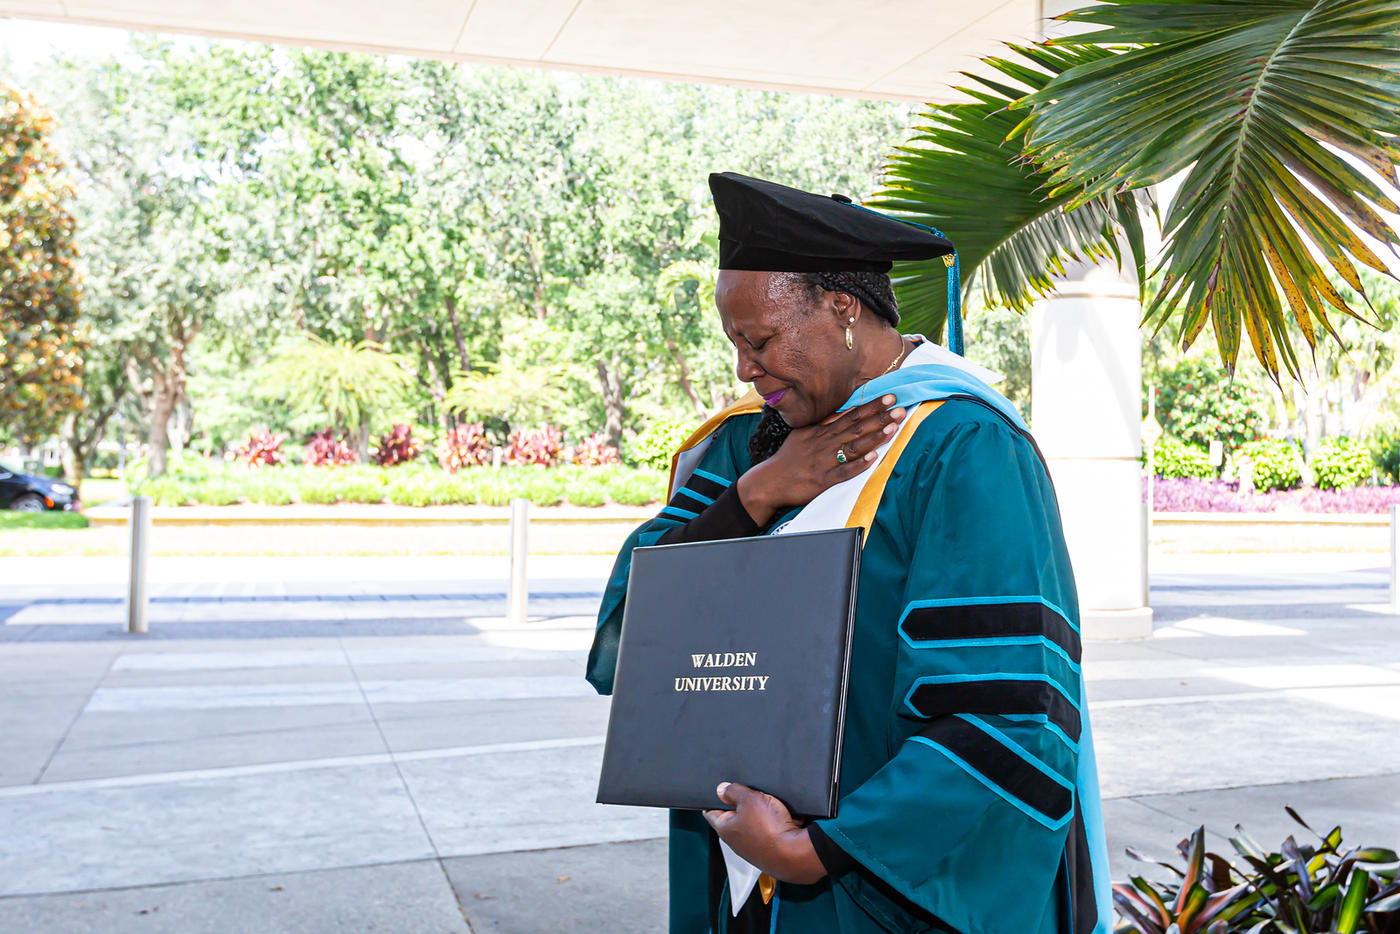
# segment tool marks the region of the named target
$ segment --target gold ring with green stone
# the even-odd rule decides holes
[[[837,449],[836,458],[838,464],[844,465],[848,459],[842,447]]]

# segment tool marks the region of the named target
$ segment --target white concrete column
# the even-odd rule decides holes
[[[1146,515],[1141,496],[1140,449],[1141,338],[1138,328],[1140,309],[1135,285],[1112,265],[1085,265],[1071,271],[1071,280],[1061,283],[1053,296],[1036,304],[1031,313],[1032,359],[1031,426],[1055,483],[1067,542],[1077,582],[1084,637],[1102,639],[1146,637],[1152,632],[1152,610],[1147,606]]]

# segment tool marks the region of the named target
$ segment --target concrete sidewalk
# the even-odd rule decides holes
[[[120,565],[23,558],[0,560],[0,911],[0,932],[546,932],[593,928],[627,932],[664,931],[665,872],[664,815],[591,803],[608,708],[579,678],[607,559],[541,558],[532,563],[535,619],[520,628],[504,623],[504,562],[498,559],[163,559],[154,591],[150,637],[120,633]],[[1089,644],[1085,664],[1117,878],[1140,869],[1120,856],[1125,844],[1163,856],[1195,825],[1206,822],[1219,846],[1237,821],[1267,844],[1295,830],[1282,808],[1290,803],[1316,826],[1341,823],[1351,842],[1400,842],[1400,746],[1382,741],[1400,721],[1400,620],[1384,613],[1386,579],[1377,557],[1177,556],[1154,564],[1157,633],[1149,641]]]

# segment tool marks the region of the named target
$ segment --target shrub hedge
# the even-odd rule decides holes
[[[1388,425],[1375,430],[1366,440],[1374,466],[1383,480],[1392,483],[1400,482],[1400,425]]]
[[[1208,452],[1196,445],[1184,443],[1170,436],[1163,436],[1154,449],[1154,460],[1155,472],[1158,477],[1165,479],[1189,478],[1194,479],[1214,479],[1218,471],[1210,462]]]
[[[661,418],[654,421],[627,446],[626,458],[639,465],[658,470],[669,470],[673,453],[699,426],[697,422]]]
[[[613,465],[590,467],[465,467],[453,474],[425,464],[384,468],[362,465],[335,468],[300,466],[247,468],[242,465],[205,464],[186,470],[183,465],[164,476],[132,485],[133,493],[151,496],[156,505],[229,505],[240,501],[271,505],[294,503],[331,504],[339,502],[372,504],[385,502],[411,506],[462,504],[504,505],[514,498],[523,497],[538,505],[599,506],[609,502],[630,505],[648,505],[664,498],[666,474],[660,470]]]
[[[1372,458],[1366,446],[1348,437],[1326,438],[1313,453],[1309,461],[1315,486],[1322,490],[1343,489],[1359,486],[1369,479],[1373,471]]]
[[[1251,474],[1254,487],[1259,491],[1290,490],[1300,486],[1302,477],[1302,460],[1300,450],[1292,443],[1280,439],[1266,438],[1243,445],[1237,452],[1237,457],[1249,456],[1252,466]]]

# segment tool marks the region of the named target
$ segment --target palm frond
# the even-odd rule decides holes
[[[674,308],[678,301],[678,294],[689,285],[694,284],[696,300],[703,310],[714,306],[715,283],[717,271],[712,264],[699,260],[679,260],[662,269],[659,275],[657,285],[657,298],[662,305]]]
[[[1159,331],[1175,318],[1178,342],[1188,348],[1209,322],[1227,369],[1235,368],[1243,333],[1266,371],[1277,380],[1281,366],[1296,378],[1301,374],[1293,329],[1314,349],[1319,328],[1337,338],[1331,315],[1365,316],[1343,297],[1330,279],[1333,274],[1367,301],[1357,263],[1389,274],[1373,243],[1392,251],[1400,240],[1382,213],[1397,211],[1400,115],[1400,4],[1392,0],[1108,0],[1062,17],[1104,28],[1054,42],[1061,48],[1093,48],[1131,42],[1136,48],[1067,70],[1015,107],[1033,108],[1027,123],[1027,152],[1053,170],[1051,198],[1070,196],[1069,208],[1185,174],[1163,223],[1162,288],[1148,305],[1143,319]]]
[[[526,367],[507,360],[484,364],[480,370],[456,373],[452,387],[447,391],[443,403],[446,409],[469,420],[499,419],[517,427],[527,424],[535,425],[547,421],[548,410],[565,390],[570,378],[570,366],[563,364],[550,364],[533,361]]]
[[[1112,257],[1121,261],[1119,232],[1128,244],[1141,282],[1144,256],[1138,213],[1140,195],[1102,194],[1066,211],[1076,192],[1063,191],[1048,197],[1050,174],[1022,155],[1020,124],[1024,115],[1009,111],[1009,105],[1068,69],[1112,58],[1111,52],[1090,47],[1065,49],[1010,46],[1015,57],[983,59],[991,76],[967,75],[978,86],[961,89],[971,101],[931,106],[921,114],[912,138],[897,150],[886,169],[885,186],[868,204],[945,232],[957,244],[965,299],[980,281],[986,303],[1021,310],[1053,288],[1052,275],[1063,273],[1065,262]],[[945,294],[947,269],[939,263],[897,264],[893,273],[902,316],[901,328],[940,339],[946,323]]]
[[[336,424],[355,429],[375,415],[403,403],[414,385],[407,359],[374,342],[326,341],[314,335],[307,335],[279,346],[261,370],[260,378],[268,387],[285,395],[296,410],[309,413],[324,413]]]

